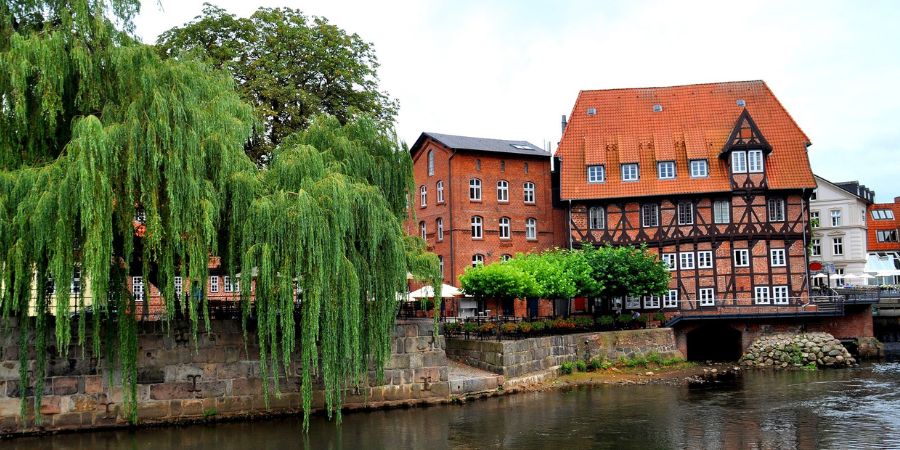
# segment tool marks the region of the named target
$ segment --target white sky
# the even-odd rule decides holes
[[[261,6],[298,8],[307,14],[327,17],[331,22],[373,43],[381,66],[379,70],[381,87],[401,103],[396,131],[410,146],[422,131],[506,139],[524,139],[539,145],[560,140],[560,115],[569,113],[580,90],[764,79],[814,143],[809,149],[814,172],[831,181],[858,180],[876,191],[876,201],[887,201],[900,194],[900,2],[726,0],[554,1],[422,0],[418,1],[284,0],[220,0],[211,2],[243,17]],[[136,21],[137,32],[146,43],[153,43],[161,32],[187,22],[201,12],[202,0],[149,0]]]

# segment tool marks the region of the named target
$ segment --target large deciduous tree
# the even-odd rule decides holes
[[[397,306],[396,293],[405,289],[407,272],[439,281],[438,261],[403,233],[404,201],[412,183],[410,156],[383,124],[361,115],[341,121],[327,115],[312,119],[309,129],[281,143],[267,168],[261,169],[243,152],[256,120],[252,108],[240,99],[231,75],[189,58],[162,58],[153,48],[137,43],[129,34],[131,19],[140,6],[137,0],[20,0],[0,4],[0,310],[5,321],[14,316],[20,330],[21,384],[29,385],[29,354],[36,355],[34,411],[39,411],[52,324],[57,351],[66,353],[74,336],[83,347],[87,341],[87,314],[79,314],[75,333],[69,315],[75,304],[82,313],[89,304],[93,355],[118,355],[127,418],[136,420],[137,335],[135,301],[126,288],[126,276],[137,271],[161,289],[169,319],[175,315],[174,277],[182,276],[186,292],[204,292],[201,301],[186,301],[195,339],[200,317],[207,318],[205,297],[209,255],[222,255],[229,273],[244,276],[240,287],[246,322],[252,312],[249,297],[253,289],[263,380],[277,379],[292,364],[300,364],[305,411],[309,413],[313,376],[323,379],[328,412],[339,411],[344,390],[361,381],[371,363],[380,369],[389,355],[392,320]],[[76,272],[88,286],[71,294],[70,285]],[[296,292],[302,293],[301,314],[295,316]],[[291,360],[299,348],[299,361]]]
[[[218,7],[206,4],[201,15],[191,22],[163,33],[156,43],[161,53],[171,57],[193,52],[205,58],[215,67],[226,69],[233,74],[242,97],[254,107],[262,126],[247,147],[248,154],[266,163],[270,151],[291,133],[306,126],[314,115],[325,112],[336,117],[343,124],[360,111],[387,123],[393,120],[398,104],[378,88],[377,70],[378,64],[373,48],[356,34],[350,34],[321,17],[309,17],[294,8],[261,8],[248,18],[239,18]]]

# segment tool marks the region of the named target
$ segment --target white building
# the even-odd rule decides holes
[[[820,286],[829,281],[832,288],[849,284],[867,284],[867,278],[864,274],[867,260],[867,205],[873,202],[875,193],[856,182],[832,183],[816,174],[817,188],[810,199],[810,224],[812,231],[810,246],[810,262],[819,261],[825,266],[828,277],[813,277],[813,283]],[[833,266],[833,273],[829,270]]]

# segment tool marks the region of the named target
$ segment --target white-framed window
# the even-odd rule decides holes
[[[499,235],[500,239],[510,239],[510,218],[506,217],[501,217],[499,220]]]
[[[648,296],[644,296],[644,309],[656,309],[660,308],[660,296],[650,295]]]
[[[682,201],[677,204],[678,225],[692,225],[694,222],[693,203],[686,201]]]
[[[622,309],[623,301],[622,297],[614,297],[612,301],[613,307],[615,309],[620,310]]]
[[[664,253],[660,256],[662,261],[669,271],[673,271],[677,270],[677,261],[675,253]]]
[[[527,218],[525,225],[526,235],[526,239],[531,240],[537,240],[537,220],[534,218]]]
[[[498,202],[509,202],[509,183],[505,180],[501,180],[497,182],[497,198]]]
[[[473,216],[471,219],[471,237],[474,239],[481,239],[483,236],[483,218],[479,216]]]
[[[876,210],[872,210],[872,218],[875,220],[893,220],[894,216],[893,211],[888,209],[880,209]]]
[[[843,242],[843,237],[832,237],[832,255],[844,255]]]
[[[531,181],[523,183],[523,192],[524,202],[530,204],[535,203],[535,184]]]
[[[70,283],[70,294],[76,296],[81,293],[81,270],[74,270],[73,277]]]
[[[708,161],[704,159],[705,160],[690,160],[690,172],[692,178],[700,178],[707,177],[709,173],[708,168]]]
[[[811,255],[814,256],[821,256],[821,239],[817,238],[815,238],[811,240]]]
[[[835,209],[837,210],[832,210],[830,211],[831,217],[831,223],[832,227],[837,227],[842,225],[842,212],[843,211]]]
[[[471,178],[469,182],[469,199],[472,201],[481,201],[482,197],[482,189],[481,191],[482,184],[480,179],[476,178]]]
[[[892,229],[890,230],[876,230],[876,237],[878,242],[898,242],[898,234],[896,229]]]
[[[810,226],[813,228],[818,228],[820,225],[820,215],[819,211],[810,211]]]
[[[763,154],[762,150],[749,150],[748,153],[748,171],[752,173],[760,173],[764,171]]]
[[[719,224],[725,224],[730,223],[730,218],[731,206],[729,201],[725,200],[717,200],[713,202],[714,223]]]
[[[183,293],[184,289],[183,288],[183,278],[180,276],[175,276],[173,280],[175,295],[179,296]]]
[[[735,267],[749,267],[749,249],[734,249],[734,263]]]
[[[444,188],[442,180],[438,180],[436,184],[437,203],[443,203],[444,201]]]
[[[587,167],[587,174],[589,183],[600,183],[605,182],[605,165],[592,165]]]
[[[662,161],[657,163],[658,167],[658,179],[674,179],[676,176],[676,167],[674,161]]]
[[[510,260],[511,258],[512,260],[512,255],[508,254],[502,254],[500,258],[501,262],[505,262]]]
[[[484,255],[482,254],[474,254],[472,258],[472,265],[473,267],[484,264]]]
[[[444,237],[444,230],[443,219],[440,217],[436,219],[437,240],[439,241],[443,241]]]
[[[770,304],[770,291],[769,286],[756,286],[754,289],[754,300],[755,304]]]
[[[641,301],[640,297],[636,296],[625,296],[625,305],[626,309],[640,309]]]
[[[679,304],[678,299],[678,290],[674,289],[670,289],[662,298],[663,300],[663,308],[678,308]]]
[[[209,287],[210,293],[218,293],[219,291],[219,277],[217,276],[210,276],[209,279]]]
[[[442,255],[438,255],[439,265],[439,269],[442,276],[443,277],[445,267],[444,266],[444,260]]]
[[[782,267],[786,266],[786,253],[785,249],[770,249],[770,262],[772,267]]]
[[[715,297],[714,288],[700,288],[698,291],[698,298],[700,306],[715,306]]]
[[[427,205],[427,188],[425,185],[421,185],[423,186],[420,186],[420,206],[422,207],[426,207]]]
[[[234,287],[231,282],[230,276],[223,276],[223,288],[224,292],[229,293],[234,292]]]
[[[433,150],[429,150],[428,154],[427,155],[427,160],[428,174],[429,176],[433,176],[435,171],[435,167],[434,156]]]
[[[789,295],[788,286],[773,286],[772,291],[773,303],[777,305],[785,305],[789,303]]]
[[[423,240],[427,240],[427,229],[426,224],[424,221],[420,221],[419,225],[420,231],[420,236]]]
[[[621,171],[622,181],[639,181],[639,169],[638,164],[634,163],[630,163],[626,164],[621,164]]]
[[[745,151],[734,151],[731,153],[732,173],[747,173],[747,155]]]
[[[653,227],[659,227],[659,205],[655,203],[646,203],[641,206],[641,219],[642,227],[648,228]]]
[[[589,218],[589,229],[605,229],[605,211],[603,207],[598,206],[594,206],[589,208],[588,212]]]
[[[143,278],[142,276],[132,276],[132,294],[136,301],[143,301],[145,296],[145,288]]]
[[[679,254],[680,262],[680,266],[682,270],[689,269],[694,269],[694,252],[681,252]]]
[[[702,269],[709,268],[713,268],[713,260],[712,251],[697,251],[698,268]]]
[[[836,286],[840,287],[845,285],[845,281],[844,277],[845,273],[845,269],[843,268],[836,268],[835,271],[835,282]]]
[[[784,199],[780,198],[769,198],[768,201],[768,220],[771,222],[781,222],[785,221],[785,208]]]

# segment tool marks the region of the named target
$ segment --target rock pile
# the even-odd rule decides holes
[[[819,367],[850,367],[856,365],[856,361],[841,343],[829,333],[817,333],[799,334],[776,334],[760,337],[754,342],[740,360],[742,365],[763,368],[797,368],[813,364]]]

